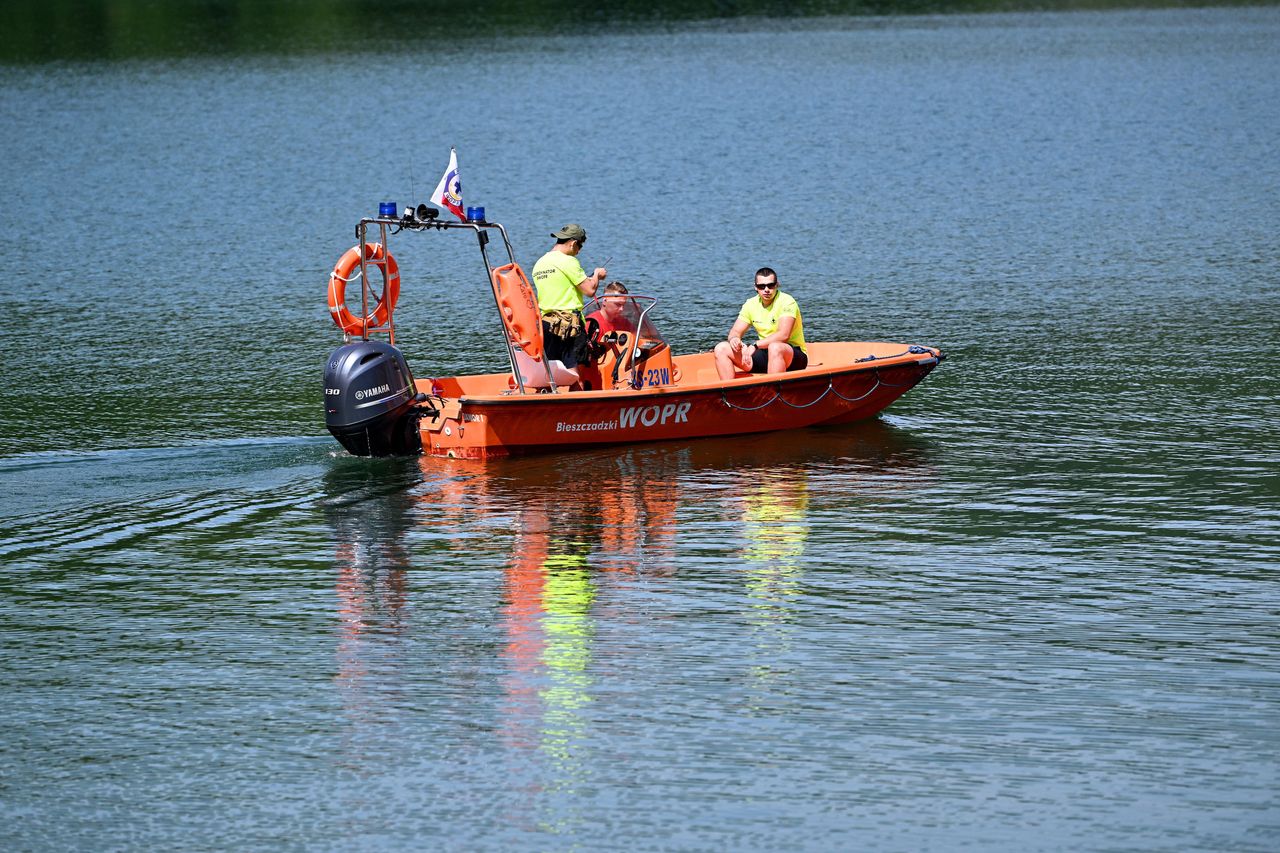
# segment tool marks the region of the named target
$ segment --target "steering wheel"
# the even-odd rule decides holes
[[[607,347],[600,339],[600,322],[594,317],[586,317],[584,325],[584,329],[587,340],[587,350],[592,361],[598,361],[605,351]]]

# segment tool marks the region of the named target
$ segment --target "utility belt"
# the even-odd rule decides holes
[[[572,338],[584,327],[583,317],[580,311],[550,311],[542,314],[542,319],[551,333],[565,339]]]

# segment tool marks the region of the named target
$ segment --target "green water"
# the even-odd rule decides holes
[[[1049,11],[1251,5],[1228,1],[1190,3],[1173,0],[848,0],[689,0],[618,0],[608,4],[538,0],[458,4],[434,0],[96,0],[9,0],[0,10],[0,27],[7,35],[0,47],[0,61],[24,63],[63,60],[189,58],[196,55],[326,54],[350,51],[430,52],[479,39],[582,34],[597,36],[617,31],[670,33],[690,25],[739,26],[770,29],[790,25],[841,25],[847,17],[932,15],[983,12]]]

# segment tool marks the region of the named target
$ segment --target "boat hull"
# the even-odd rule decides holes
[[[480,459],[593,445],[685,440],[704,437],[800,429],[811,426],[844,423],[874,417],[928,375],[944,357],[939,350],[918,347],[906,352],[903,344],[862,343],[812,344],[811,364],[806,370],[783,374],[747,375],[726,381],[716,378],[710,353],[675,358],[675,381],[668,385],[635,389],[532,394],[464,392],[453,396],[437,393],[425,402],[419,422],[423,452],[434,456]],[[441,389],[441,381],[426,379],[417,384],[425,393]]]

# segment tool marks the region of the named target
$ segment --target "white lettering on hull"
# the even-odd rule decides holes
[[[574,423],[558,422],[556,426],[556,432],[581,432],[605,430],[612,430],[617,428],[617,421],[603,421],[605,422],[587,423]]]
[[[688,402],[662,404],[643,407],[630,407],[619,410],[619,422],[623,428],[633,428],[637,426],[650,427],[672,423],[688,423],[687,416],[692,404]]]
[[[691,402],[683,402],[658,405],[629,407],[620,409],[617,419],[590,423],[556,422],[556,432],[591,432],[621,429],[643,428],[688,422],[688,414],[692,406]]]

